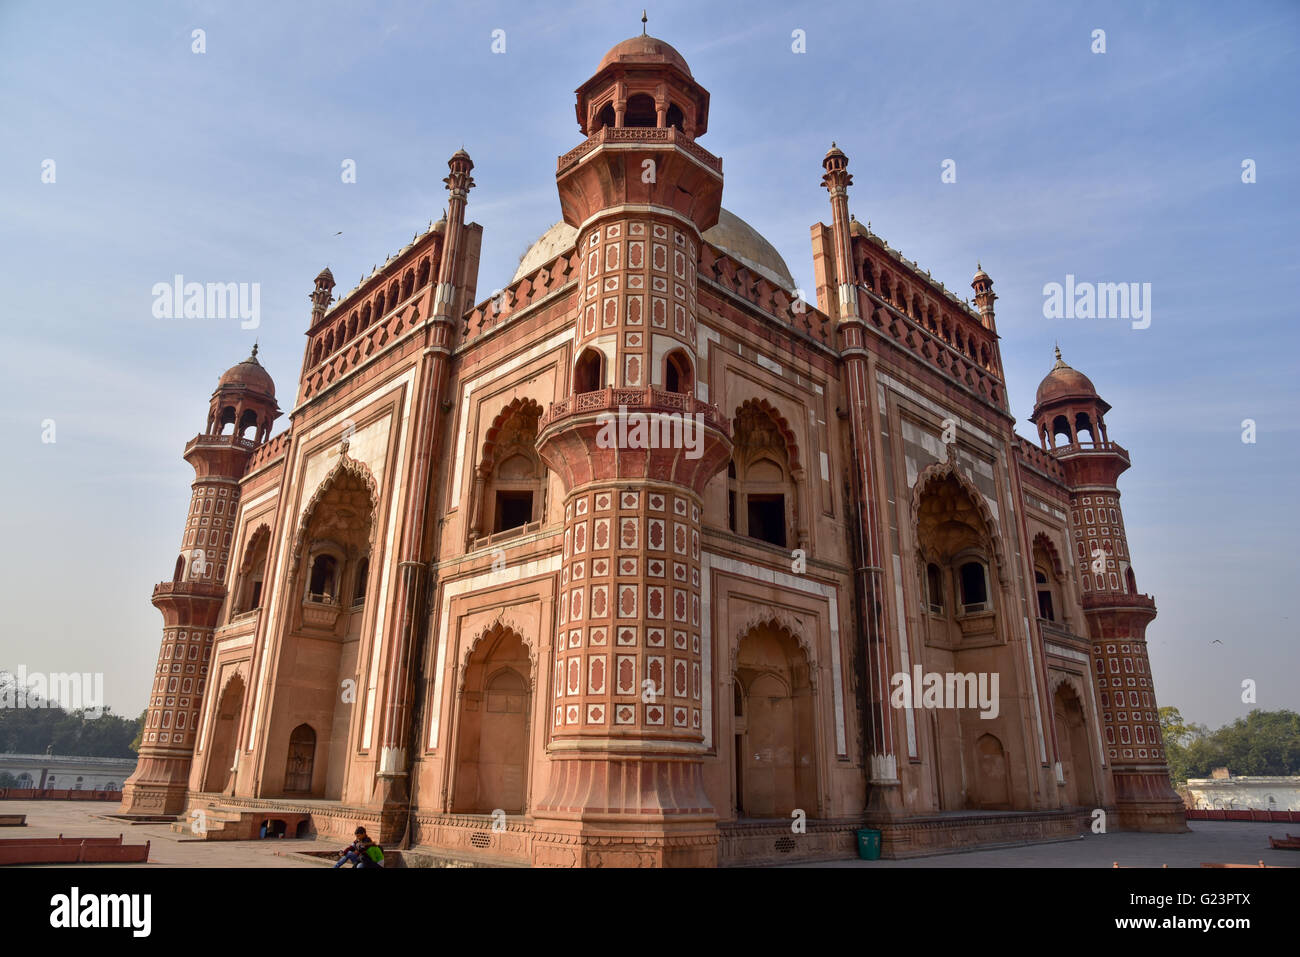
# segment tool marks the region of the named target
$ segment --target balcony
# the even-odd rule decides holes
[[[539,434],[561,419],[574,415],[609,413],[617,414],[623,411],[649,413],[676,413],[686,415],[700,414],[705,425],[730,438],[730,424],[728,418],[721,413],[716,406],[687,394],[647,387],[642,389],[612,388],[577,394],[551,404],[538,423]]]
[[[581,144],[560,157],[557,162],[557,174],[578,162],[583,157],[602,145],[611,144],[637,144],[649,146],[676,146],[720,175],[722,171],[721,159],[699,146],[694,140],[672,126],[663,128],[653,127],[604,127],[593,134]]]
[[[155,599],[161,596],[211,598],[220,599],[224,598],[226,588],[222,584],[213,582],[193,581],[176,581],[158,583],[154,588],[152,594]]]
[[[233,434],[221,435],[213,435],[203,434],[194,437],[185,448],[187,452],[191,449],[199,447],[223,447],[250,451],[257,447],[258,443],[254,440],[241,438]]]
[[[305,627],[326,630],[333,630],[338,621],[343,609],[337,598],[326,595],[309,594],[302,604],[302,622]]]

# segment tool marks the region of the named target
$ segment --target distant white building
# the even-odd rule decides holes
[[[85,790],[120,790],[125,780],[133,771],[137,762],[137,758],[112,758],[80,756],[17,754],[0,753],[0,772],[6,772],[18,779],[18,787],[45,789]]]
[[[1188,780],[1186,786],[1186,805],[1192,809],[1235,810],[1269,810],[1273,811],[1300,810],[1300,776],[1232,776],[1225,767],[1213,770],[1211,778]]]

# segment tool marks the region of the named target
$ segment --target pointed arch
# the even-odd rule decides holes
[[[1031,552],[1041,548],[1050,561],[1052,573],[1059,579],[1064,579],[1064,567],[1058,551],[1052,539],[1044,532],[1040,531],[1034,536],[1031,547]]]
[[[790,639],[803,653],[808,665],[808,681],[813,691],[817,691],[817,659],[813,647],[805,635],[807,629],[797,624],[792,614],[784,609],[778,609],[771,606],[763,606],[753,610],[736,632],[730,648],[730,674],[735,675],[741,645],[745,638],[763,628]]]
[[[486,432],[479,463],[479,468],[490,472],[495,465],[495,457],[498,450],[498,443],[503,429],[514,416],[519,415],[529,418],[539,418],[544,410],[538,402],[528,397],[516,397],[499,412]]]
[[[251,611],[262,606],[265,599],[266,565],[269,557],[271,533],[270,525],[262,521],[247,538],[242,558],[238,567],[238,583],[234,591],[236,600],[233,611],[236,615]]]
[[[937,485],[951,477],[970,499],[988,532],[1000,582],[1006,584],[1009,580],[1001,534],[996,520],[992,514],[982,494],[967,475],[952,461],[933,463],[921,472],[913,485],[911,503],[911,516],[914,529],[919,517],[922,500],[932,485]]]
[[[764,398],[746,400],[737,407],[732,422],[737,423],[746,415],[756,415],[766,416],[772,423],[784,441],[791,471],[794,472],[802,469],[799,457],[799,448],[797,439],[787,419]],[[733,433],[738,430],[733,425]]]
[[[526,677],[530,689],[535,688],[536,680],[538,654],[536,643],[527,637],[527,631],[505,614],[502,614],[475,634],[462,650],[458,680],[458,692],[464,692],[467,673],[470,661],[481,645],[490,651],[493,645],[508,635],[518,640],[527,649],[530,665],[530,673]]]
[[[303,550],[307,530],[316,507],[338,479],[349,474],[359,480],[368,493],[372,517],[367,542],[373,546],[379,522],[379,498],[377,484],[373,474],[365,464],[342,452],[338,461],[318,486],[312,497],[301,512],[291,554],[290,581],[295,577]]]

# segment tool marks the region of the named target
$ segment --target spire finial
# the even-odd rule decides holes
[[[643,25],[643,36],[646,35],[646,25],[648,21],[647,14],[645,9],[643,9],[642,14],[641,21]]]
[[[977,262],[977,271],[982,271],[982,264],[978,259]]]
[[[253,346],[251,354],[251,358],[256,359],[258,351],[258,340],[255,340],[254,346]]]

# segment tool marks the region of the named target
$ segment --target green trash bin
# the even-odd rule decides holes
[[[859,857],[864,860],[880,860],[881,844],[881,831],[873,829],[861,829],[856,831]]]

